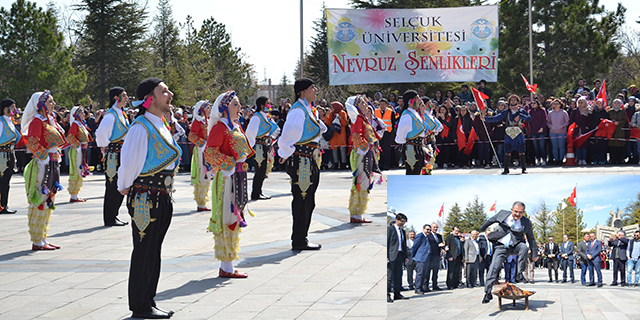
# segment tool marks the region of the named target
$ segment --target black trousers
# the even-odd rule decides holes
[[[310,163],[310,178],[311,184],[304,194],[300,187],[298,171],[300,167],[302,157],[296,153],[287,159],[286,166],[286,171],[291,179],[291,191],[293,196],[292,205],[292,214],[293,222],[291,239],[292,241],[292,247],[298,247],[305,246],[308,242],[307,237],[313,211],[315,207],[315,194],[319,184],[320,172],[314,158],[307,158]]]
[[[263,161],[259,167],[256,161],[256,170],[253,179],[251,198],[256,200],[262,193],[262,187],[266,176],[268,157],[268,153],[271,149],[267,150],[267,146],[263,145],[262,150]]]
[[[440,259],[439,253],[438,255],[430,255],[428,261],[428,266],[426,274],[424,288],[428,288],[430,279],[432,282],[432,288],[434,289],[439,286],[438,285],[438,275]]]
[[[420,175],[421,171],[424,166],[425,155],[423,149],[421,145],[415,145],[407,143],[405,146],[405,163],[406,175]],[[407,160],[409,156],[406,149],[413,148],[415,154],[415,158],[416,162],[413,168],[408,164]],[[417,138],[420,139],[422,138]]]
[[[446,283],[448,288],[454,288],[459,286],[460,282],[460,275],[462,263],[462,255],[459,255],[457,258],[452,261],[449,261],[448,266],[447,275],[447,279]]]
[[[380,168],[386,170],[391,168],[392,154],[395,151],[391,148],[391,144],[393,137],[393,133],[391,132],[385,131],[382,138],[381,143],[381,150],[382,148],[380,163]]]
[[[613,261],[613,282],[616,283],[618,279],[618,272],[620,273],[620,277],[621,283],[626,283],[626,261],[624,261],[618,258],[614,258]]]
[[[552,269],[555,273],[555,279],[557,282],[558,278],[558,271],[559,261],[556,259],[548,259],[547,262],[547,266],[548,270],[549,280],[552,280]]]
[[[173,210],[171,199],[169,195],[159,195],[157,199],[157,208],[155,202],[150,211],[150,217],[157,220],[150,222],[144,232],[144,237],[141,238],[140,231],[134,222],[131,223],[132,228],[133,248],[130,267],[128,287],[128,295],[129,309],[134,312],[141,312],[148,311],[150,307],[156,305],[154,299],[156,295],[161,266],[161,252],[162,244],[171,222]],[[127,206],[130,215],[133,217],[134,211],[131,201],[137,193],[130,190]]]
[[[5,153],[7,157],[7,167],[3,174],[0,178],[0,206],[5,209],[8,208],[8,199],[9,199],[8,195],[10,188],[10,180],[12,176],[14,170],[15,162],[15,158],[13,152],[1,151]]]
[[[118,212],[124,199],[124,195],[119,192],[117,188],[118,174],[115,175],[111,182],[107,175],[106,164],[106,160],[110,151],[106,153],[104,165],[105,171],[105,193],[103,207],[103,219],[105,224],[109,224],[114,223],[118,215]],[[118,169],[121,163],[120,154],[120,150],[116,151],[117,157],[117,167]]]
[[[402,268],[403,262],[402,254],[399,253],[396,259],[388,262],[387,265],[387,293],[391,293],[392,282],[393,284],[393,289],[394,295],[400,294],[402,287]]]

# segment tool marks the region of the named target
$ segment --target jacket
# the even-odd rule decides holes
[[[452,234],[450,234],[446,237],[445,242],[445,244],[449,249],[446,254],[446,259],[450,258],[457,259],[459,255],[464,257],[464,243],[460,242],[460,254],[458,254],[457,246],[455,238],[457,237]]]
[[[565,248],[565,243],[564,241],[561,245],[560,243],[560,255],[566,254],[568,260],[574,260],[574,256],[573,252],[574,250],[574,246],[573,242],[569,241],[567,241],[566,244],[567,244],[567,248]]]
[[[589,242],[581,241],[580,241],[577,246],[577,251],[582,263],[586,264],[587,260],[587,252],[586,254],[587,247],[587,243]]]
[[[544,247],[544,254],[547,259],[556,260],[558,260],[560,252],[558,244],[554,243],[546,243]]]
[[[417,262],[422,262],[422,263],[426,262],[429,257],[429,254],[431,250],[430,247],[429,242],[424,232],[421,232],[416,235],[412,249],[412,259]]]
[[[621,239],[609,240],[609,246],[612,248],[610,256],[610,259],[614,259],[616,255],[616,251],[617,252],[621,261],[626,261],[627,259],[627,249],[629,241],[628,239],[624,238]]]
[[[401,258],[403,262],[407,257],[406,235],[403,229],[400,229],[403,239],[401,246],[402,246],[402,251],[398,251],[399,242],[396,230],[394,224],[390,224],[387,229],[387,257],[389,261],[393,261],[397,259],[397,258]]]
[[[510,226],[505,223],[504,222],[511,213],[511,211],[507,210],[502,210],[490,218],[481,226],[480,231],[483,232],[490,226],[495,223],[498,223],[500,228],[499,231],[506,233],[511,233],[514,238],[514,242],[518,243],[521,242],[526,242],[524,237],[526,233],[529,244],[529,248],[538,248],[533,233],[533,228],[531,222],[528,218],[523,216],[520,220],[522,225],[522,230],[518,231],[511,230]],[[537,251],[532,250],[532,257],[538,257]]]
[[[588,242],[587,244],[587,248],[586,253],[591,256],[593,261],[600,261],[600,254],[602,251],[602,242],[596,239],[596,240]]]
[[[465,240],[464,245],[465,250],[464,260],[469,262],[467,263],[473,263],[477,260],[475,259],[480,259],[481,255],[480,254],[480,246],[478,242],[478,248],[477,252],[473,242],[474,242],[472,238],[468,238],[470,239]]]

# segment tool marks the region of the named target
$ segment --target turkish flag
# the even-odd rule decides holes
[[[450,115],[443,124],[443,129],[441,133],[441,137],[444,138],[448,137],[449,135],[450,129],[448,125],[449,121],[451,117]]]
[[[494,204],[490,207],[489,212],[494,211],[495,213],[496,209],[496,204],[494,201]]]
[[[573,143],[575,148],[580,148],[589,138],[596,129],[594,129],[573,139]]]
[[[467,143],[467,141],[462,124],[461,125],[461,120],[462,119],[458,118],[458,123],[456,132],[457,136],[457,142],[459,150],[462,151],[465,147]]]
[[[601,98],[604,100],[604,104],[605,108],[608,104],[607,103],[606,83],[606,78],[605,80],[603,80],[601,87],[597,94],[596,99]]]
[[[567,146],[573,146],[573,142],[574,138],[573,138],[575,130],[575,129],[577,126],[577,124],[575,122],[568,127],[567,138]]]
[[[616,126],[612,120],[605,119],[601,119],[601,120],[596,129],[597,129],[596,133],[595,134],[596,137],[605,137],[610,140],[616,128]]]
[[[630,138],[639,139],[640,139],[640,129],[632,128],[630,128]]]
[[[524,80],[526,87],[528,91],[535,94],[535,93],[537,89],[537,84],[530,85],[526,78],[521,74],[523,80]]]
[[[466,143],[466,145],[464,151],[465,154],[468,155],[472,152],[473,147],[474,143],[478,138],[474,128],[473,127]]]
[[[485,94],[477,90],[476,88],[472,87],[472,93],[475,101],[477,105],[480,109],[481,110],[485,109],[486,107],[484,100],[486,100],[490,98]]]
[[[443,205],[442,205],[439,212],[438,216],[441,217],[442,217],[443,211]]]
[[[574,187],[573,191],[568,199],[569,204],[574,207],[576,206],[575,202],[576,194],[576,188],[578,187]]]

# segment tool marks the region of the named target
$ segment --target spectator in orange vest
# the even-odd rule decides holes
[[[332,130],[338,126],[332,123],[340,124],[340,132],[335,131],[329,142],[333,157],[333,165],[332,169],[339,169],[338,165],[340,164],[340,169],[346,169],[348,161],[347,132],[348,118],[343,106],[340,102],[335,101],[331,103],[331,112],[328,113],[324,119],[325,123],[329,129],[327,130]]]
[[[381,119],[385,123],[386,129],[382,137],[381,142],[381,147],[382,149],[380,161],[380,170],[389,170],[391,167],[391,162],[393,150],[391,147],[392,142],[395,139],[393,129],[396,124],[397,120],[397,115],[391,106],[390,108],[387,99],[382,98],[380,101],[380,108],[376,109],[374,114],[376,118]]]

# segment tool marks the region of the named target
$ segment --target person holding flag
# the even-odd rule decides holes
[[[469,155],[472,149],[473,139],[469,139],[470,137],[477,136],[473,127],[473,121],[470,116],[467,106],[463,105],[461,106],[457,106],[458,111],[458,115],[454,122],[456,126],[455,128],[456,130],[455,140],[458,146],[458,156],[457,158],[459,167],[468,168],[469,162]],[[467,148],[468,144],[469,146],[471,140],[471,148]],[[474,133],[472,136],[472,132]]]
[[[524,128],[525,122],[530,122],[531,118],[527,112],[521,108],[520,99],[515,93],[508,98],[509,109],[506,110],[494,116],[485,117],[487,109],[482,110],[481,117],[487,122],[503,122],[506,128],[505,131],[505,147],[504,170],[502,174],[508,174],[511,161],[511,153],[516,150],[520,156],[520,162],[523,174],[527,174],[526,169],[525,148],[526,144],[523,130]]]
[[[624,141],[625,135],[622,128],[627,128],[628,122],[625,110],[622,109],[623,103],[621,99],[615,99],[613,103],[613,108],[608,111],[609,119],[613,121],[615,128],[612,138],[615,138],[609,140],[608,145],[610,149],[611,164],[623,164],[625,155],[626,141]]]
[[[606,162],[607,145],[607,141],[604,135],[596,135],[595,141],[593,139],[593,144],[592,163],[604,165]],[[590,116],[590,128],[597,128],[603,119],[609,119],[609,113],[604,109],[605,101],[601,98],[597,98],[592,106],[592,110]]]
[[[573,138],[578,139],[581,135],[586,134],[589,130],[589,115],[590,111],[586,97],[580,97],[577,101],[577,109],[570,113],[570,124],[576,123],[575,129],[573,131]],[[578,165],[587,165],[586,159],[587,153],[588,144],[583,144],[579,147],[575,147],[576,156]]]

